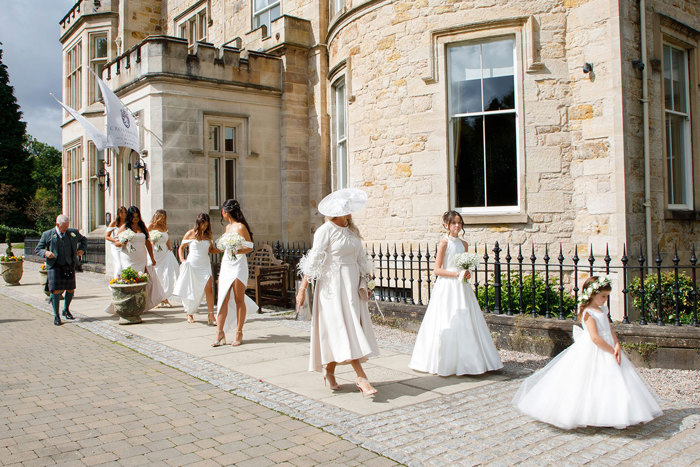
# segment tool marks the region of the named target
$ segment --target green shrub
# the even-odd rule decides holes
[[[0,224],[0,238],[6,239],[8,234],[11,242],[23,242],[26,237],[38,237],[41,235],[38,231],[31,229],[18,228],[12,227],[5,225]]]
[[[547,298],[549,303],[549,309],[551,317],[559,317],[560,296],[558,288],[559,284],[558,279],[549,277],[549,290],[545,286],[545,278],[539,273],[535,273],[534,283],[535,287],[535,309],[538,315],[545,316]],[[523,275],[522,302],[526,314],[532,314],[532,275]],[[511,306],[514,314],[519,312],[520,300],[521,295],[518,276],[511,274]],[[563,293],[564,317],[572,318],[576,303],[573,295],[565,290]],[[508,300],[507,275],[501,274],[501,311],[506,314],[508,307]],[[493,285],[494,277],[492,273],[489,279],[488,298],[489,310],[493,312],[495,301],[495,289]],[[481,281],[477,296],[481,308],[485,310],[486,296],[486,291]]]
[[[663,323],[671,324],[675,322],[675,296],[673,291],[675,279],[675,272],[666,272],[661,274],[661,310],[659,310],[657,292],[659,288],[657,275],[653,273],[645,276],[644,281],[645,320],[650,323],[656,323],[660,314]],[[692,310],[693,302],[692,298],[693,284],[692,279],[681,271],[678,275],[680,323],[689,325],[692,321]],[[642,303],[641,278],[636,276],[630,283],[629,290],[633,305],[636,309],[641,311]]]

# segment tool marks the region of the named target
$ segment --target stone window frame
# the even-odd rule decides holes
[[[448,129],[449,111],[447,107],[448,85],[447,78],[447,51],[449,46],[468,42],[496,39],[500,37],[512,37],[515,41],[515,89],[516,117],[518,203],[517,209],[507,210],[496,208],[456,208],[454,204],[454,189],[448,179],[448,201],[450,208],[455,208],[463,217],[467,224],[491,224],[526,223],[528,218],[526,201],[525,164],[525,147],[524,86],[525,74],[536,72],[544,66],[540,61],[536,21],[530,16],[526,16],[451,27],[431,31],[429,74],[422,79],[428,85],[438,84],[442,76],[445,82],[440,92],[444,93],[446,128],[445,134],[446,164],[450,172],[452,158],[450,137]]]
[[[98,160],[102,160],[104,165],[100,168],[107,170],[105,160],[107,149],[102,150],[102,159],[99,159],[99,151],[93,142],[88,140],[87,144],[88,164],[88,170],[87,183],[89,184],[88,199],[89,225],[89,231],[105,225],[104,193],[103,189],[98,186],[98,180],[97,173],[100,169],[98,166]],[[98,201],[102,197],[102,205],[100,206]],[[102,217],[102,223],[100,223],[100,214]]]
[[[67,50],[64,55],[64,103],[78,112],[82,107],[82,63],[83,59],[82,52],[82,39],[79,39],[71,46]],[[64,116],[68,117],[69,115],[66,111]]]
[[[350,58],[341,61],[330,70],[327,77],[328,89],[328,95],[331,96],[327,101],[327,111],[330,118],[331,158],[331,189],[334,190],[350,186],[350,144],[348,130],[349,105],[354,101],[351,92],[352,90]],[[338,166],[338,132],[336,126],[337,121],[336,112],[337,106],[336,91],[337,85],[342,81],[344,87],[345,119],[345,137],[343,142],[345,149],[345,183],[343,187],[339,181]]]
[[[663,205],[665,219],[676,219],[697,218],[700,204],[700,148],[697,143],[700,139],[700,126],[696,124],[700,119],[700,99],[696,91],[700,86],[700,54],[697,50],[700,46],[700,32],[678,22],[673,19],[662,14],[655,14],[654,19],[654,51],[655,59],[651,61],[652,70],[659,71],[659,112],[658,116],[664,127],[662,134],[663,174],[664,174]],[[669,177],[666,156],[666,140],[663,71],[663,45],[668,45],[685,50],[687,59],[689,111],[690,121],[690,159],[691,171],[689,205],[677,207],[669,205],[668,187]]]
[[[329,18],[331,21],[342,14],[346,8],[346,0],[329,0]]]
[[[79,137],[63,146],[64,190],[66,202],[63,206],[67,206],[67,214],[70,219],[72,226],[80,230],[82,227],[82,181],[83,143],[82,137]]]
[[[108,60],[109,54],[110,33],[108,29],[102,29],[104,30],[92,31],[88,34],[88,66],[99,76],[101,76],[101,71],[100,66],[104,67]],[[92,73],[88,73],[88,105],[98,102],[102,98],[98,83],[95,77]],[[106,55],[103,57],[95,57],[96,41],[101,38],[105,38],[107,45]]]
[[[209,114],[204,116],[203,147],[207,162],[207,194],[209,211],[217,211],[228,197],[236,198],[238,194],[242,155],[247,154],[249,149],[248,118],[244,116],[220,115]],[[211,173],[212,167],[216,167],[216,190],[217,198],[215,203],[211,203]],[[233,150],[225,150],[225,134],[228,127],[234,129]],[[210,130],[213,127],[219,128],[218,135],[218,148],[213,148],[210,142]],[[228,191],[226,172],[230,167],[233,172],[231,183],[232,187],[231,192]]]
[[[282,0],[269,0],[269,2],[266,6],[259,10],[256,10],[256,5],[255,7],[256,0],[251,0],[251,29],[255,30],[265,26],[269,34],[271,22],[275,20],[284,15],[283,8],[283,4]],[[270,12],[270,11],[277,6],[279,6],[279,16],[273,19],[268,15],[268,22],[262,22],[256,26],[256,19],[266,13]]]
[[[212,24],[210,2],[207,0],[202,0],[197,2],[174,19],[174,30],[176,37],[184,39],[188,41],[188,47],[192,47],[198,42],[207,42],[209,32],[208,27]],[[192,37],[193,30],[195,38]]]

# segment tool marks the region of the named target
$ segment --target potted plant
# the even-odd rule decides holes
[[[46,263],[45,262],[41,264],[39,271],[41,275],[42,279],[41,284],[44,289],[44,292],[46,296],[50,296],[50,290],[49,292],[47,286],[48,276],[48,272]]]
[[[10,250],[10,254],[0,255],[0,274],[5,282],[9,285],[19,285],[19,282],[23,274],[23,256],[16,257]]]
[[[136,324],[142,322],[141,315],[146,309],[147,300],[146,289],[149,278],[148,274],[136,271],[129,266],[122,271],[120,275],[110,281],[109,284],[112,294],[112,301],[116,314],[120,317],[119,324]]]

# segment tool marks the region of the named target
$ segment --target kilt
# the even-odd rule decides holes
[[[76,288],[76,284],[75,273],[72,278],[66,278],[62,273],[62,267],[57,267],[55,268],[49,268],[47,271],[47,285],[46,289],[51,292],[58,290],[73,290]]]

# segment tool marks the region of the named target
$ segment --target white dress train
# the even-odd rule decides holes
[[[153,255],[156,262],[155,270],[164,292],[166,299],[173,295],[175,284],[177,280],[179,269],[179,265],[172,251],[168,249],[167,242],[169,237],[167,232],[162,232],[162,237],[158,242],[153,244]],[[149,256],[147,264],[152,265],[151,261]]]
[[[635,424],[647,422],[663,414],[656,395],[638,374],[633,365],[622,351],[619,365],[612,354],[604,351],[593,342],[584,322],[583,329],[574,325],[574,343],[559,354],[543,368],[524,380],[513,399],[513,403],[521,412],[541,421],[566,429],[587,426],[614,427],[620,429]],[[585,310],[595,321],[598,333],[609,345],[615,346],[608,318],[608,309],[604,306],[601,311],[591,307]]]
[[[457,278],[439,277],[436,282],[417,337],[409,367],[415,370],[442,376],[457,375],[473,375],[500,369],[503,365],[475,295],[470,284],[461,281]],[[460,269],[453,264],[455,256],[464,252],[464,245],[459,238],[447,236],[447,244],[443,264],[443,269],[456,272]]]
[[[205,293],[206,284],[212,276],[212,272],[211,263],[209,255],[209,249],[211,245],[211,240],[201,240],[190,239],[183,240],[182,244],[189,244],[189,252],[185,261],[180,265],[179,274],[173,290],[173,295],[179,298],[182,302],[186,314],[192,315],[197,311]]]
[[[353,360],[365,361],[370,357],[379,356],[379,350],[373,330],[367,301],[360,298],[359,291],[361,275],[372,274],[372,267],[363,248],[360,238],[346,227],[341,227],[328,220],[315,233],[312,248],[300,262],[300,270],[307,276],[315,280],[313,298],[310,348],[309,371],[321,371],[323,365],[332,362],[346,364]]]
[[[146,289],[147,300],[146,311],[150,310],[166,298],[165,293],[160,283],[154,267],[147,262],[148,253],[145,244],[145,233],[136,233],[134,238],[130,241],[131,249],[128,244],[121,247],[119,252],[121,269],[118,271],[117,275],[121,274],[122,270],[130,267],[138,272],[145,272],[149,274],[149,278]],[[104,310],[111,315],[115,313],[112,303]]]
[[[227,250],[223,255],[218,281],[218,291],[216,315],[217,323],[219,322],[219,315],[222,309],[223,302],[230,289],[231,290],[227,308],[227,315],[223,327],[224,334],[237,330],[237,309],[232,288],[235,281],[240,280],[244,286],[247,286],[249,272],[247,258],[245,254],[237,254],[233,259],[233,254]],[[244,301],[247,314],[256,312],[259,307],[251,298],[244,294]],[[253,242],[243,242],[242,247],[247,248],[253,248]]]

